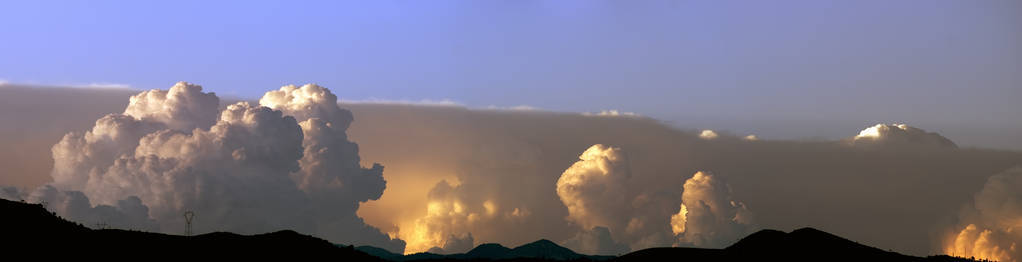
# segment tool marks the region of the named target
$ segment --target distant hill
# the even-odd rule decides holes
[[[425,252],[406,255],[395,254],[379,248],[368,246],[361,246],[356,249],[384,259],[395,261],[489,261],[493,260],[508,261],[600,261],[612,259],[612,256],[594,256],[579,254],[569,249],[560,246],[549,240],[542,239],[511,249],[495,243],[482,244],[465,253],[444,255]]]
[[[42,205],[4,200],[0,199],[0,224],[3,240],[0,249],[7,255],[29,255],[46,260],[62,257],[77,258],[100,258],[116,260],[181,259],[229,258],[235,260],[277,258],[297,259],[336,258],[351,261],[384,261],[380,258],[357,250],[350,246],[338,247],[327,241],[288,230],[250,236],[221,232],[192,236],[183,236],[146,232],[112,229],[96,230],[65,220],[46,210]]]
[[[636,251],[614,259],[614,261],[668,261],[680,258],[696,261],[974,261],[966,259],[947,256],[933,256],[925,258],[905,255],[863,245],[841,237],[812,228],[801,228],[788,233],[775,230],[764,230],[754,233],[723,249],[677,248],[654,248]]]
[[[485,243],[487,244],[482,244],[471,250],[463,255],[462,258],[472,259],[487,258],[491,258],[502,257],[511,251],[511,249],[495,243]]]
[[[27,255],[49,259],[64,257],[73,258],[101,258],[109,260],[226,258],[236,260],[278,258],[290,260],[303,259],[336,259],[344,261],[606,261],[938,261],[973,261],[944,255],[923,258],[899,254],[864,245],[812,228],[799,229],[789,233],[773,230],[763,230],[750,235],[725,249],[679,248],[653,248],[636,251],[619,257],[605,256],[591,256],[577,253],[544,239],[513,248],[491,243],[480,245],[466,253],[446,255],[422,253],[408,255],[396,254],[383,249],[370,246],[355,247],[331,244],[327,241],[288,230],[256,235],[242,235],[224,232],[218,232],[189,237],[146,232],[110,229],[94,230],[63,219],[46,210],[42,205],[0,199],[0,224],[3,240],[0,249],[8,255]]]

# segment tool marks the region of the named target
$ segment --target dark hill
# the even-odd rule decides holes
[[[46,260],[63,257],[86,258],[101,258],[109,260],[119,260],[158,259],[162,260],[208,258],[252,259],[278,258],[297,259],[310,259],[327,257],[353,261],[382,261],[381,259],[356,250],[351,246],[339,247],[327,241],[288,230],[249,236],[223,232],[210,233],[191,237],[147,232],[110,229],[94,230],[63,219],[48,211],[42,205],[4,200],[0,199],[0,226],[5,228],[1,231],[4,239],[1,249],[8,256],[21,254],[47,258]]]
[[[645,249],[629,253],[611,260],[614,261],[673,261],[677,260],[694,261],[721,261],[725,259],[724,250],[718,249],[684,248],[661,247],[659,248],[653,248]]]
[[[789,233],[773,230],[763,230],[753,234],[724,249],[677,248],[653,248],[636,251],[620,257],[590,256],[579,254],[545,239],[509,249],[498,244],[483,244],[464,254],[444,255],[425,253],[406,255],[392,253],[382,249],[368,246],[338,246],[327,241],[288,230],[256,235],[242,235],[224,232],[218,232],[189,237],[146,232],[110,229],[94,230],[60,218],[39,205],[0,199],[0,237],[0,249],[8,255],[26,255],[53,260],[61,258],[95,258],[107,260],[125,260],[156,259],[160,260],[225,258],[233,260],[295,260],[332,259],[344,261],[595,261],[603,260],[626,261],[973,261],[943,255],[924,258],[908,256],[871,247],[812,228],[799,229]]]
[[[569,249],[560,246],[551,241],[544,239],[543,239],[511,249],[503,258],[535,258],[555,260],[573,260],[585,257]]]
[[[732,245],[723,249],[675,248],[653,248],[636,251],[617,258],[614,261],[669,261],[681,259],[696,261],[973,261],[948,256],[914,257],[863,245],[841,237],[812,228],[801,228],[788,233],[775,230],[764,230],[751,234]]]
[[[494,258],[503,257],[511,251],[511,249],[495,243],[485,243],[487,244],[482,244],[471,250],[463,255],[464,258],[472,259],[485,258]]]
[[[359,246],[355,248],[355,249],[380,258],[391,261],[403,261],[403,255],[399,254],[393,253],[385,249],[372,246]]]
[[[764,230],[753,234],[724,249],[726,254],[730,257],[747,258],[765,258],[804,261],[826,258],[830,260],[849,261],[918,261],[922,258],[903,255],[895,252],[890,252],[860,244],[813,228],[801,228],[788,233],[772,230]]]

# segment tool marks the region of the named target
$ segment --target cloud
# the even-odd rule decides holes
[[[1022,248],[1018,247],[1022,242],[1022,168],[1016,167],[989,177],[986,183],[980,191],[975,194],[973,203],[967,206],[960,219],[963,225],[960,230],[949,233],[949,240],[945,243],[944,252],[955,256],[970,257],[1000,261],[1017,261],[1022,255]]]
[[[732,199],[731,187],[720,178],[709,173],[699,171],[691,178],[685,181],[683,188],[682,201],[678,213],[671,216],[671,225],[672,231],[678,238],[677,245],[688,246],[722,248],[747,235],[753,229],[751,212],[747,209],[744,203]]]
[[[439,241],[423,250],[471,233],[474,243],[498,243],[515,247],[544,237],[562,244],[588,230],[568,220],[569,210],[557,194],[557,181],[567,168],[580,160],[580,153],[595,144],[611,145],[627,153],[630,176],[622,187],[629,205],[618,214],[632,217],[624,227],[605,225],[614,242],[625,244],[632,250],[676,243],[670,221],[679,213],[685,181],[699,170],[709,170],[728,179],[732,199],[743,203],[755,213],[756,226],[788,231],[809,225],[866,244],[918,256],[944,252],[945,230],[955,230],[954,236],[971,223],[981,232],[990,230],[995,238],[1000,231],[990,223],[974,220],[948,222],[963,203],[970,202],[987,181],[988,176],[1022,164],[1021,152],[965,148],[957,150],[935,147],[920,147],[909,150],[878,146],[865,151],[847,141],[806,141],[762,140],[752,143],[717,129],[718,139],[700,140],[698,132],[677,129],[649,117],[589,117],[574,113],[497,111],[456,107],[361,103],[341,105],[358,119],[345,131],[349,141],[358,141],[361,169],[372,169],[373,161],[385,164],[386,190],[377,200],[360,202],[356,199],[368,199],[380,184],[367,183],[366,189],[349,192],[353,197],[324,209],[318,204],[290,205],[286,211],[307,218],[329,209],[347,213],[358,203],[357,213],[339,218],[337,228],[350,228],[352,233],[378,237],[377,243],[389,243],[390,238],[415,234],[416,222],[427,215],[431,201],[445,200],[441,206],[453,208],[453,200],[462,201],[465,212],[480,214],[476,223],[454,223],[455,219],[436,219]],[[0,90],[0,111],[18,114],[0,114],[0,132],[0,164],[10,171],[0,173],[0,183],[34,188],[52,179],[51,147],[69,130],[83,137],[108,112],[122,113],[132,93],[121,90],[68,89],[6,87]],[[97,135],[97,144],[79,160],[95,161],[124,146],[128,159],[135,159],[135,147]],[[110,119],[107,127],[127,132],[116,138],[134,137],[129,131],[159,122]],[[299,187],[299,170],[282,175],[298,197],[313,204],[312,195]],[[119,193],[96,197],[82,188],[93,205],[116,205]],[[456,198],[430,198],[430,191],[446,180]],[[183,221],[162,221],[154,215],[163,231],[182,233]],[[216,214],[196,213],[196,231],[211,225]],[[319,236],[321,223],[315,221],[293,228]],[[194,130],[169,130],[162,126],[157,132],[192,135]],[[105,175],[112,164],[96,167],[96,176]],[[179,160],[148,161],[153,168]],[[305,129],[291,142],[305,144]],[[159,208],[138,195],[154,214]],[[304,156],[290,156],[300,167]],[[284,222],[293,220],[271,215],[267,217]],[[222,158],[231,168],[235,146],[230,159]],[[239,157],[250,155],[248,144]],[[123,161],[115,155],[107,163]],[[170,182],[189,184],[176,177]],[[173,163],[196,168],[198,164]],[[216,114],[229,106],[222,103]],[[240,190],[254,187],[235,185]],[[327,182],[334,176],[322,176]],[[75,191],[53,185],[63,191]]]
[[[444,247],[450,241],[458,242],[457,235],[471,235],[470,227],[481,219],[482,213],[478,211],[486,207],[481,207],[482,203],[474,203],[460,197],[460,187],[453,187],[444,180],[433,187],[428,196],[427,216],[415,220],[415,227],[402,231],[401,237],[407,241],[406,253],[414,253],[428,251],[434,248],[439,249],[430,252],[447,252]]]
[[[130,116],[138,120],[150,121],[164,124],[168,128],[183,131],[190,131],[196,128],[207,128],[213,125],[216,121],[219,104],[219,98],[211,93],[202,93],[202,87],[185,82],[178,82],[168,90],[160,90],[156,89],[142,92],[131,97],[123,115]]]
[[[79,190],[98,203],[107,204],[134,197],[149,207],[149,215],[165,230],[183,223],[180,213],[192,210],[196,215],[195,232],[206,232],[223,230],[244,233],[258,233],[283,229],[293,229],[323,237],[334,242],[375,245],[397,252],[403,251],[404,242],[389,237],[364,223],[356,214],[359,203],[379,198],[385,187],[381,166],[376,164],[369,168],[361,168],[357,145],[347,140],[345,133],[353,118],[350,112],[339,108],[335,96],[326,89],[315,85],[289,86],[270,92],[260,101],[264,106],[254,106],[246,102],[235,103],[218,113],[219,99],[211,93],[203,93],[200,86],[181,82],[166,90],[149,90],[133,96],[123,114],[111,114],[99,119],[89,132],[68,134],[52,149],[54,158],[53,185],[63,190]]]
[[[544,237],[562,243],[586,230],[579,222],[592,224],[603,219],[614,242],[626,244],[632,250],[656,246],[669,246],[678,241],[671,227],[671,217],[680,212],[684,182],[699,170],[712,170],[715,174],[726,175],[731,198],[755,212],[754,227],[788,230],[812,226],[867,244],[921,256],[943,251],[939,243],[931,243],[941,217],[974,194],[986,179],[976,175],[1021,164],[1022,153],[978,149],[952,150],[934,148],[905,151],[880,146],[867,154],[843,141],[802,141],[760,140],[753,143],[718,131],[718,139],[703,140],[698,133],[675,129],[649,118],[608,118],[544,112],[521,113],[451,108],[362,104],[348,107],[362,119],[349,132],[362,146],[362,156],[388,163],[388,193],[358,212],[371,223],[403,237],[416,228],[414,221],[426,216],[430,186],[444,180],[461,189],[463,203],[491,201],[501,214],[519,207],[530,215],[512,223],[496,223],[504,220],[480,220],[472,225],[447,222],[450,232],[438,234],[437,244],[450,236],[471,232],[478,243],[495,242],[512,246]],[[586,209],[595,216],[568,219],[571,211],[558,192],[557,182],[565,170],[581,160],[581,152],[598,143],[625,151],[630,174],[623,184],[611,184],[607,190],[624,192],[625,205],[609,202],[615,216],[633,218],[628,221]],[[465,204],[466,209],[481,214],[486,212],[483,204]]]
[[[936,133],[930,132],[903,124],[879,124],[864,129],[857,135],[851,138],[851,143],[856,146],[870,146],[874,147],[878,146],[893,147],[923,147],[946,148],[956,148],[957,146],[950,140]]]
[[[568,210],[567,220],[578,228],[577,234],[564,243],[580,251],[598,254],[617,254],[626,251],[666,245],[670,244],[668,222],[669,214],[664,207],[667,203],[679,204],[669,195],[651,194],[646,190],[642,190],[631,186],[632,170],[631,161],[621,148],[597,144],[590,147],[579,156],[579,160],[563,172],[557,182],[557,195]],[[620,246],[614,239],[623,242]]]
[[[481,234],[491,237],[495,234],[508,234],[498,229],[518,224],[530,215],[529,209],[525,207],[516,207],[514,202],[498,202],[494,200],[493,192],[483,189],[490,186],[477,184],[470,181],[466,184],[452,185],[443,179],[431,189],[427,197],[427,211],[425,216],[415,219],[414,224],[402,228],[398,235],[408,243],[405,253],[415,253],[425,251],[444,254],[465,252],[474,247],[474,234]]]
[[[474,248],[474,240],[470,232],[466,235],[459,237],[460,236],[451,235],[445,239],[445,241],[442,247],[436,247],[430,248],[427,252],[438,254],[450,254],[465,253]]]
[[[945,250],[950,255],[961,257],[973,257],[977,259],[994,261],[1013,262],[1018,255],[1018,249],[1017,244],[1009,237],[1003,235],[1007,234],[1003,232],[996,232],[989,229],[980,229],[974,224],[969,224],[957,234],[953,238]]]
[[[616,110],[601,110],[603,111],[592,113],[588,112],[584,113],[582,113],[582,115],[589,116],[612,117],[636,117],[641,116],[633,112],[624,112]]]
[[[131,87],[130,85],[126,84],[115,83],[103,82],[99,82],[95,83],[91,83],[80,85],[71,85],[75,87],[90,88],[95,88],[116,89],[130,89]]]
[[[613,240],[609,230],[605,227],[598,226],[591,229],[579,231],[577,235],[563,242],[564,246],[577,252],[585,254],[600,255],[621,255],[631,251],[627,244],[617,242]]]
[[[629,202],[625,184],[631,175],[628,161],[621,149],[600,144],[596,144],[590,147],[581,154],[580,160],[564,171],[557,182],[557,194],[568,209],[568,220],[587,229],[599,226],[623,229],[628,222],[629,217],[622,215],[618,212],[629,208]]]
[[[719,135],[714,131],[712,130],[702,130],[699,135],[699,137],[703,139],[710,140],[718,138]]]
[[[537,107],[526,105],[520,105],[507,107],[503,107],[494,105],[491,105],[486,107],[483,109],[491,110],[512,111],[542,111],[542,109]]]

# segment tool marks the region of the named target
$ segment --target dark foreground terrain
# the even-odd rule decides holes
[[[207,259],[216,258],[237,260],[248,259],[324,260],[345,261],[610,261],[972,261],[945,256],[919,257],[908,256],[867,246],[812,228],[804,228],[787,233],[774,230],[764,230],[750,235],[731,246],[723,249],[673,248],[653,248],[636,251],[619,257],[581,255],[547,240],[541,240],[511,249],[497,244],[483,244],[464,254],[443,255],[428,253],[406,255],[394,254],[382,249],[369,246],[354,247],[336,245],[324,240],[290,231],[283,231],[249,236],[220,232],[188,237],[146,232],[111,229],[95,230],[63,219],[46,210],[42,205],[0,200],[0,251],[7,257],[27,256],[45,260],[60,258],[100,258],[106,260],[138,260]]]

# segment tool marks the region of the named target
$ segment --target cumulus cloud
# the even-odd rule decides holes
[[[715,131],[711,130],[702,130],[700,134],[699,133],[699,137],[703,139],[710,140],[718,138],[719,136]]]
[[[474,247],[475,240],[474,233],[493,238],[495,234],[507,234],[507,232],[499,231],[499,227],[519,224],[531,214],[527,207],[517,207],[514,202],[497,202],[492,194],[483,188],[488,186],[468,181],[462,184],[452,185],[443,179],[431,189],[427,197],[427,214],[414,220],[414,224],[401,229],[399,234],[407,243],[406,253],[428,252],[445,254],[466,252]]]
[[[622,237],[632,217],[628,215],[631,209],[630,195],[626,185],[631,176],[628,158],[620,148],[597,144],[590,147],[579,156],[579,160],[564,171],[557,182],[557,194],[568,210],[567,220],[577,225],[581,228],[578,234],[564,243],[579,252],[597,254],[617,254],[628,250],[627,246],[613,242],[612,231]]]
[[[959,231],[953,232],[945,243],[944,252],[957,256],[972,257],[1001,261],[1018,261],[1022,256],[1022,251],[1018,245],[1022,243],[1022,168],[1016,167],[990,177],[980,191],[976,193],[972,205],[967,206],[961,220],[964,225]]]
[[[655,119],[640,117],[589,117],[578,114],[481,110],[455,106],[357,103],[341,105],[359,118],[345,133],[358,143],[361,158],[386,164],[386,192],[374,202],[340,201],[348,211],[354,202],[359,203],[358,213],[345,223],[359,225],[358,217],[396,238],[415,235],[416,222],[427,215],[432,189],[445,179],[466,212],[480,214],[476,223],[453,224],[455,219],[433,221],[449,224],[441,227],[440,240],[420,251],[472,234],[475,243],[495,242],[511,247],[544,238],[563,243],[588,229],[566,219],[570,213],[557,194],[557,181],[567,167],[580,160],[579,153],[597,143],[626,149],[631,176],[623,186],[629,206],[618,214],[632,217],[623,229],[605,225],[614,242],[626,244],[633,250],[676,243],[670,220],[680,212],[684,182],[699,170],[709,170],[728,177],[732,197],[755,211],[757,226],[788,231],[809,225],[873,246],[916,255],[927,255],[944,251],[944,230],[953,229],[955,236],[970,223],[996,237],[999,230],[991,223],[965,219],[955,224],[937,221],[973,198],[988,180],[986,176],[1022,164],[1020,152],[977,149],[950,150],[934,147],[921,147],[916,150],[893,150],[889,147],[877,147],[866,153],[845,141],[800,141],[762,140],[752,143],[718,130],[719,139],[701,140],[698,133],[675,129]],[[98,119],[108,112],[122,112],[130,93],[120,90],[5,88],[0,91],[0,111],[20,114],[0,114],[2,122],[20,124],[1,125],[0,165],[9,172],[0,172],[2,183],[34,187],[49,181],[51,152],[31,148],[48,149],[69,130],[92,131]],[[97,147],[76,159],[92,161],[114,153],[130,129],[121,129],[127,132],[113,140],[94,135],[110,147]],[[164,222],[154,215],[163,232],[181,233],[184,222]],[[299,186],[300,171],[286,173],[296,191],[312,202],[313,197]],[[116,206],[117,197],[94,197],[82,188],[93,204]],[[157,123],[111,120],[109,126],[164,125]],[[211,223],[202,212],[196,212],[196,231]],[[294,211],[326,209],[309,204],[315,208],[294,207],[286,210],[309,217],[316,213]],[[110,164],[95,167],[97,176],[104,175]],[[301,231],[319,235],[311,222]],[[134,147],[128,146],[127,158],[136,158]],[[154,214],[157,208],[138,195]],[[305,129],[296,141],[305,144]],[[381,241],[389,236],[371,232]],[[105,162],[122,161],[115,155]],[[364,199],[372,195],[351,192]],[[193,130],[173,130],[182,133],[192,134]],[[248,147],[237,155],[248,156]],[[304,156],[297,156],[300,170]],[[367,162],[364,169],[372,169],[372,162]],[[55,185],[59,190],[76,191]]]
[[[99,204],[109,204],[128,199],[138,199],[149,208],[148,214],[157,221],[165,233],[183,223],[181,212],[192,211],[196,214],[195,228],[197,232],[224,230],[242,233],[256,233],[284,229],[293,229],[322,237],[335,242],[376,245],[397,252],[403,251],[404,242],[389,237],[364,223],[356,214],[359,203],[379,198],[385,186],[380,164],[369,168],[361,168],[357,145],[347,140],[345,131],[353,120],[351,112],[339,108],[336,97],[329,90],[315,85],[289,86],[270,92],[260,101],[265,106],[254,106],[244,102],[229,105],[221,112],[216,111],[220,100],[212,93],[203,93],[200,86],[181,82],[166,90],[149,90],[133,96],[123,114],[111,114],[99,119],[89,132],[67,134],[52,150],[54,159],[53,185],[64,190],[79,190]]]
[[[621,255],[631,251],[627,244],[616,242],[612,237],[608,228],[600,226],[596,226],[590,230],[585,230],[579,231],[577,235],[563,242],[564,246],[577,252],[596,255]]]
[[[743,203],[732,199],[731,187],[720,178],[709,173],[700,171],[691,178],[685,181],[683,188],[682,203],[678,213],[671,216],[671,225],[672,231],[678,238],[676,245],[721,248],[752,232],[752,215]]]
[[[557,194],[568,209],[569,213],[567,219],[587,229],[599,226],[618,228],[624,228],[629,218],[617,213],[628,208],[629,204],[625,190],[625,184],[631,175],[627,159],[621,149],[600,144],[596,144],[584,151],[580,156],[580,160],[564,171],[557,182]]]
[[[460,198],[460,187],[453,187],[446,181],[442,181],[433,187],[428,196],[427,215],[415,221],[415,227],[403,232],[402,237],[409,242],[405,253],[413,253],[432,250],[432,252],[441,253],[448,252],[444,246],[449,242],[462,242],[457,237],[461,235],[471,235],[470,227],[481,219],[484,214],[478,211],[485,208],[482,203]]]
[[[851,143],[856,146],[890,146],[903,147],[907,146],[918,147],[953,148],[957,147],[952,141],[934,132],[930,132],[903,124],[879,124],[864,129],[857,135],[851,138]]]

